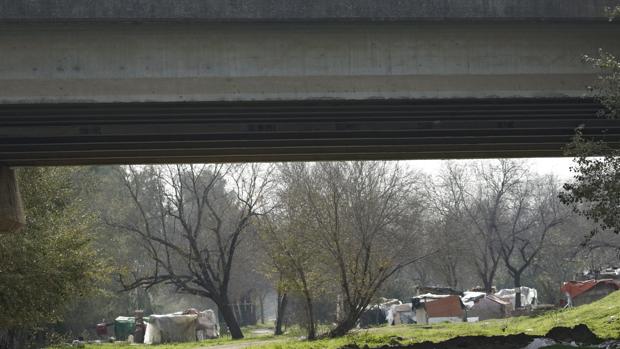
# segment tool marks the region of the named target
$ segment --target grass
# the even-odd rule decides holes
[[[225,344],[238,343],[262,341],[267,341],[273,339],[273,336],[262,336],[260,337],[249,337],[239,340],[234,341],[229,338],[223,338],[207,340],[201,342],[179,343],[162,344],[158,345],[128,344],[107,343],[99,344],[87,344],[86,349],[187,349],[206,348]],[[60,346],[49,349],[59,349],[64,347]]]
[[[290,336],[282,337],[281,341],[273,342],[274,336],[248,338],[241,341],[258,341],[269,340],[270,342],[258,345],[253,345],[252,348],[271,349],[335,349],[349,343],[355,343],[360,346],[367,345],[371,347],[384,345],[396,341],[395,337],[401,337],[400,343],[405,344],[426,341],[438,342],[458,336],[469,335],[483,335],[488,336],[524,333],[532,335],[543,335],[552,328],[558,326],[572,327],[579,324],[585,324],[600,337],[606,339],[620,339],[620,290],[599,301],[579,307],[554,311],[535,317],[526,316],[507,319],[482,321],[477,323],[446,323],[429,325],[414,325],[386,326],[356,331],[344,337],[335,339],[324,339],[313,341],[301,341]],[[227,343],[231,343],[230,339],[207,340],[201,343],[187,343],[172,345],[147,346],[107,345],[87,346],[87,348],[116,349],[136,349],[140,348],[163,349],[191,349]]]

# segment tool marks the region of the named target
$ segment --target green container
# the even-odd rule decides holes
[[[129,335],[134,333],[135,325],[135,317],[126,317],[120,316],[115,319],[114,324],[114,331],[116,340],[123,340],[121,341],[127,340]]]

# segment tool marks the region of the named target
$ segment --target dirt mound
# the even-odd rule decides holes
[[[602,341],[585,325],[581,324],[572,328],[566,327],[555,327],[550,330],[545,336],[545,337],[561,342],[570,342],[574,341],[578,343],[587,344],[596,344]]]
[[[536,337],[523,334],[516,335],[498,336],[487,337],[483,336],[466,336],[458,337],[442,342],[437,343],[429,342],[425,342],[407,345],[384,345],[376,349],[465,349],[469,348],[484,349],[521,349],[529,344]],[[354,344],[344,345],[341,349],[364,349]]]
[[[386,345],[372,349],[466,349],[470,348],[483,349],[522,349],[532,342],[536,338],[541,338],[538,336],[531,336],[521,333],[505,336],[495,336],[491,337],[477,336],[470,336],[456,337],[439,343],[427,342],[418,343],[414,344],[402,345],[398,342],[403,338],[395,337],[390,340],[390,345]],[[602,342],[586,325],[581,324],[572,328],[568,327],[554,327],[544,336],[555,341],[567,343],[575,342],[581,344],[597,344]],[[339,349],[369,349],[367,345],[361,348],[356,344],[347,344]]]
[[[466,349],[470,348],[474,349],[522,349],[532,342],[536,338],[541,338],[538,336],[532,336],[524,334],[515,334],[517,335],[497,336],[466,336],[456,337],[439,343],[427,342],[405,345],[398,344],[401,338],[393,337],[399,340],[390,340],[390,345],[386,345],[373,348],[374,349]],[[555,327],[548,332],[544,337],[560,342],[569,343],[573,341],[580,344],[597,344],[602,341],[585,325],[581,324],[572,328],[566,327]],[[361,348],[355,344],[348,344],[339,349],[367,349],[370,347],[366,346]]]

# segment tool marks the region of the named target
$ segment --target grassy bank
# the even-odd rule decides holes
[[[450,323],[436,324],[431,326],[419,325],[388,326],[356,331],[345,337],[336,339],[326,339],[314,341],[302,341],[289,337],[284,337],[281,341],[273,342],[274,337],[249,338],[242,341],[253,342],[252,348],[273,349],[334,349],[349,343],[355,343],[359,345],[379,346],[393,342],[400,336],[399,342],[404,344],[426,341],[440,342],[457,336],[470,335],[483,335],[488,336],[524,333],[534,335],[543,335],[550,329],[557,326],[565,326],[572,327],[579,324],[585,324],[601,338],[620,338],[620,290],[601,300],[591,304],[570,309],[554,311],[535,317],[521,317],[498,320],[492,320],[475,323]],[[123,349],[135,348],[170,349],[191,349],[218,345],[233,342],[227,338],[196,343],[172,345],[146,346],[130,346],[108,345],[89,346],[88,348]],[[256,343],[258,341],[270,341],[262,344]],[[243,343],[237,340],[233,343]]]

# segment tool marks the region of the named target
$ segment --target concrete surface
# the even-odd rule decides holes
[[[158,21],[162,20],[183,21],[328,21],[373,20],[377,21],[428,20],[579,20],[604,20],[603,8],[615,3],[610,0],[77,0],[76,0],[0,0],[0,21],[72,21],[76,20],[99,21]]]
[[[70,24],[3,24],[0,29],[0,103],[192,101],[298,100],[315,99],[539,97],[577,97],[587,94],[586,87],[595,80],[594,71],[581,61],[582,54],[596,53],[599,47],[616,48],[620,26],[606,23],[588,23],[577,25],[566,23],[496,23],[434,23],[262,24],[153,23],[145,24],[78,23]]]

